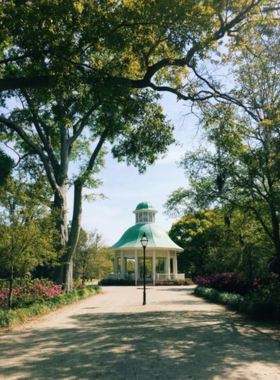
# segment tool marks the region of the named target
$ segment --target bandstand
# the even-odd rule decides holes
[[[157,212],[149,202],[140,202],[133,212],[135,215],[135,225],[126,230],[120,239],[109,249],[114,251],[114,273],[108,275],[108,278],[117,279],[131,279],[135,280],[135,285],[143,280],[144,267],[143,262],[143,249],[140,241],[144,232],[148,239],[148,244],[146,248],[146,281],[154,285],[156,281],[185,279],[185,274],[178,274],[177,265],[177,253],[184,250],[173,242],[165,231],[155,224],[155,215]]]

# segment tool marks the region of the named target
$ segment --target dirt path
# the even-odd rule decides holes
[[[106,287],[104,293],[57,311],[0,336],[0,380],[23,379],[41,380],[45,379],[90,380],[155,380],[186,380],[190,379],[225,380],[229,379],[280,380],[280,342],[267,333],[264,325],[252,323],[220,306],[207,303],[191,295],[191,287],[156,287],[147,289],[147,306],[142,306],[142,290],[134,287]]]

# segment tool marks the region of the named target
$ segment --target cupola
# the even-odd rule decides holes
[[[142,202],[138,204],[136,208],[133,212],[136,216],[135,224],[142,224],[151,223],[155,223],[155,215],[157,212],[153,207],[150,202]]]

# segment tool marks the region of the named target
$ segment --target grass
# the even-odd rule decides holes
[[[0,329],[10,329],[20,324],[28,321],[36,317],[47,313],[51,311],[59,308],[73,303],[81,300],[98,293],[102,290],[99,286],[89,286],[82,289],[75,290],[73,292],[55,296],[50,299],[46,301],[36,301],[28,306],[10,310],[0,310]]]

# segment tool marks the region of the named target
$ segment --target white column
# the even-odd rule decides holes
[[[135,249],[135,286],[137,286],[138,272],[138,260],[137,249]]]
[[[118,269],[118,263],[117,254],[115,251],[114,258],[114,274],[117,279]]]
[[[123,278],[125,273],[125,268],[124,255],[122,250],[121,253],[121,278]]]
[[[168,251],[167,254],[167,276],[169,280],[170,278],[170,251]]]
[[[177,252],[175,252],[173,263],[173,270],[175,275],[175,279],[177,279],[178,270],[177,265]]]
[[[155,282],[156,270],[156,254],[155,249],[153,249],[152,264],[152,270],[153,282],[153,286],[155,286]]]

